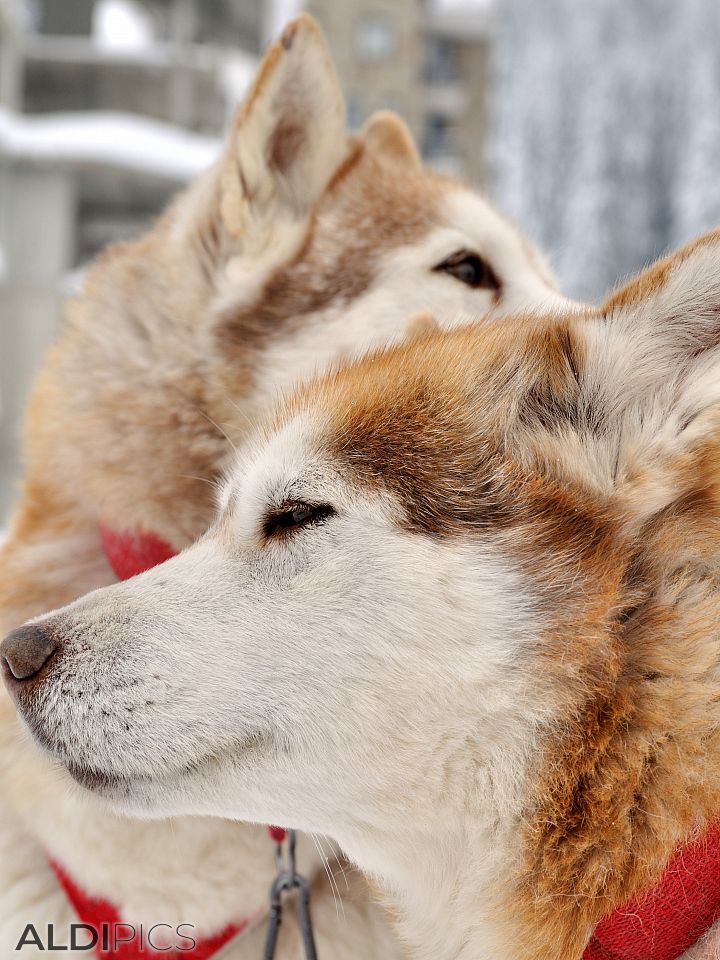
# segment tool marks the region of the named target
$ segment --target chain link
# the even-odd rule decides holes
[[[306,960],[317,960],[317,955],[310,913],[310,886],[307,880],[296,871],[296,836],[295,831],[287,831],[287,860],[285,857],[284,842],[276,843],[276,857],[277,875],[270,889],[270,911],[267,936],[262,960],[275,960],[279,930],[282,920],[284,896],[293,890],[297,891],[297,911],[304,951]]]

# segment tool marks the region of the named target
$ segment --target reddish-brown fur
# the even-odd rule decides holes
[[[717,563],[717,518],[720,513],[720,444],[715,434],[694,445],[671,465],[673,492],[669,504],[640,526],[631,522],[627,500],[588,488],[584,474],[543,454],[543,443],[559,430],[593,431],[576,400],[588,357],[578,331],[587,320],[581,316],[566,320],[524,320],[499,328],[483,324],[449,333],[430,332],[327,377],[298,395],[290,408],[319,410],[330,453],[351,480],[390,491],[402,507],[398,523],[412,531],[443,538],[486,538],[521,566],[540,601],[547,626],[535,668],[554,705],[554,721],[545,736],[522,829],[522,852],[509,911],[517,958],[580,957],[588,936],[601,917],[655,881],[676,846],[720,810],[720,570]],[[604,312],[646,296],[668,280],[670,264],[663,264],[607,302]]]

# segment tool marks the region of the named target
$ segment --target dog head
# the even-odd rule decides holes
[[[400,337],[409,314],[429,308],[442,322],[562,300],[546,267],[521,234],[474,191],[423,168],[409,133],[397,116],[378,113],[358,136],[348,135],[341,93],[322,35],[310,18],[294,20],[264,59],[252,89],[236,116],[218,163],[179,197],[144,240],[109,249],[88,272],[80,297],[68,309],[58,345],[38,389],[29,424],[33,449],[42,438],[51,450],[58,485],[74,488],[81,473],[86,507],[114,527],[148,527],[180,547],[204,530],[212,515],[211,485],[231,452],[223,431],[237,444],[277,394],[336,360]]]
[[[184,219],[204,231],[205,250],[213,251],[212,230],[222,240],[205,266],[213,274],[216,292],[214,336],[223,353],[232,355],[262,341],[283,339],[285,348],[296,353],[292,376],[324,361],[401,333],[405,319],[412,311],[432,309],[441,320],[487,313],[494,308],[507,312],[561,300],[547,268],[525,239],[473,190],[423,168],[409,131],[394,113],[375,113],[358,137],[347,135],[345,109],[331,61],[317,26],[306,16],[290,25],[264,61],[254,85],[235,121],[221,161],[208,179],[216,202],[207,204],[207,184],[202,185],[199,208],[186,200]],[[338,338],[327,347],[329,333]]]
[[[34,735],[87,787],[140,814],[203,812],[283,823],[334,835],[368,868],[382,871],[393,837],[409,828],[442,838],[512,821],[526,872],[557,916],[574,909],[574,930],[637,888],[716,793],[717,768],[710,768],[718,697],[716,528],[720,390],[720,235],[713,234],[641,276],[596,311],[517,318],[509,326],[482,322],[453,331],[422,330],[406,342],[343,367],[298,392],[238,458],[226,483],[216,523],[198,543],[162,566],[34,621],[6,640],[2,648],[6,681]]]

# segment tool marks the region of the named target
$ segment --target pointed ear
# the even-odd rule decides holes
[[[281,37],[267,52],[251,90],[234,121],[222,166],[220,206],[224,227],[230,235],[256,247],[267,245],[276,224],[304,224],[348,150],[344,105],[338,81],[322,33],[314,20],[304,15],[291,22]]]
[[[601,320],[591,328],[595,341],[594,373],[596,390],[614,395],[619,408],[660,395],[666,399],[665,415],[676,415],[687,428],[692,406],[697,416],[704,401],[713,406],[717,402],[720,383],[720,231],[715,231],[700,238],[654,265],[614,293],[600,309]]]
[[[408,128],[398,115],[390,111],[380,111],[373,114],[364,126],[361,135],[367,149],[372,153],[380,157],[384,157],[394,163],[416,169],[421,168],[422,162],[418,151],[411,134]]]
[[[703,237],[645,271],[609,298],[597,316],[580,326],[585,368],[580,379],[580,416],[597,443],[608,446],[604,454],[614,488],[628,486],[638,510],[646,514],[662,508],[677,487],[680,465],[684,469],[720,430],[720,230]]]
[[[720,461],[720,234],[719,230],[705,236],[644,272],[610,297],[602,307],[530,325],[516,376],[520,387],[515,417],[509,422],[507,409],[498,411],[504,435],[512,436],[514,454],[545,470],[609,496],[621,496],[629,523],[641,523],[689,492],[689,484],[702,482],[701,464]]]

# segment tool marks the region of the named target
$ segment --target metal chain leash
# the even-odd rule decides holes
[[[317,960],[317,955],[310,913],[310,887],[308,881],[296,871],[296,833],[292,830],[287,833],[286,841],[277,842],[276,847],[276,855],[277,875],[270,889],[270,911],[267,936],[262,960],[274,960],[276,952],[279,929],[282,921],[283,899],[288,892],[297,891],[297,912],[304,950],[306,960]],[[287,843],[287,860],[284,854],[285,842]]]

